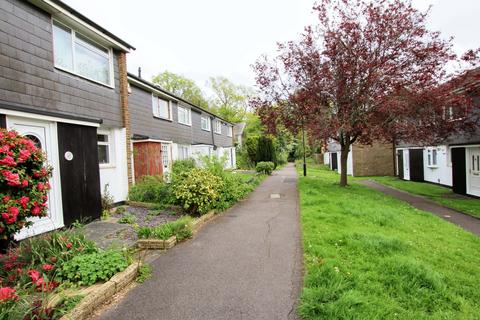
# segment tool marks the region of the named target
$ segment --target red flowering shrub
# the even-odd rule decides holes
[[[4,129],[0,129],[0,235],[0,239],[8,239],[22,228],[31,224],[27,219],[31,217],[38,217],[45,216],[47,212],[47,208],[48,192],[50,188],[48,181],[51,174],[51,168],[46,166],[45,157],[41,149],[37,148],[32,140],[20,135],[14,131],[8,131]]]

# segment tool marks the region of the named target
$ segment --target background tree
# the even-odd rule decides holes
[[[446,67],[459,60],[452,50],[451,40],[442,40],[439,33],[429,31],[426,27],[426,14],[413,8],[410,1],[396,0],[321,0],[313,7],[318,15],[318,25],[306,27],[299,40],[279,44],[279,55],[272,61],[265,57],[260,58],[254,65],[257,85],[262,94],[251,102],[271,132],[279,122],[294,133],[304,126],[310,137],[324,141],[332,139],[341,145],[341,186],[347,185],[347,158],[351,145],[356,142],[368,144],[375,140],[391,141],[398,139],[427,143],[442,139],[453,132],[460,130],[472,130],[475,120],[465,118],[461,121],[450,121],[444,111],[450,107],[460,114],[468,114],[472,106],[471,100],[464,90],[453,93],[460,83],[452,78],[460,73],[448,73]]]
[[[158,85],[164,89],[171,92],[176,95],[194,104],[206,109],[209,109],[209,105],[202,91],[194,81],[183,76],[169,71],[165,71],[152,78],[152,82]]]
[[[258,140],[257,146],[256,159],[256,163],[261,162],[273,162],[276,167],[276,163],[277,165],[275,148],[273,142],[270,138],[265,136],[261,136]]]
[[[248,102],[249,98],[252,94],[252,90],[247,87],[241,85],[237,85],[233,83],[225,77],[217,76],[219,77],[211,77],[208,83],[214,95],[210,102],[213,111],[223,118],[231,122],[236,123],[245,121],[245,117],[248,110]]]

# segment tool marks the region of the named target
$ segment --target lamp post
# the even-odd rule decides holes
[[[307,176],[307,172],[306,157],[305,137],[305,133],[303,121],[302,122],[302,129],[303,151],[303,175],[306,176]]]

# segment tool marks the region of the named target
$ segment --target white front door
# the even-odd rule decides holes
[[[22,229],[15,237],[18,240],[63,227],[63,217],[61,201],[60,178],[58,160],[58,145],[56,131],[56,122],[40,121],[24,118],[11,117],[7,116],[7,128],[18,131],[18,133],[27,137],[34,141],[36,145],[44,151],[46,155],[48,164],[53,167],[52,177],[49,181],[51,188],[48,197],[48,212],[47,216],[39,218],[35,217],[30,220],[34,223],[31,227]]]
[[[165,178],[169,180],[169,176],[171,169],[171,162],[172,158],[171,153],[171,143],[166,143],[162,142],[161,145],[161,153],[162,159],[163,173]]]
[[[475,148],[467,148],[468,151],[467,156],[467,168],[468,172],[467,187],[468,185],[467,193],[471,195],[480,196],[480,146]]]

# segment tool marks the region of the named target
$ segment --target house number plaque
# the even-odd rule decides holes
[[[66,151],[68,152],[65,152],[64,156],[67,161],[69,161],[73,160],[73,153],[70,151]]]

